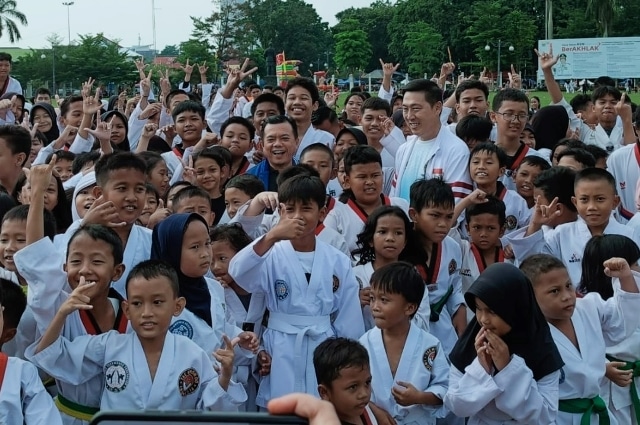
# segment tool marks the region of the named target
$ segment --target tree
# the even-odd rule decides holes
[[[387,27],[390,17],[393,16],[394,7],[389,0],[377,0],[368,7],[360,8],[349,8],[338,13],[335,17],[340,21],[332,29],[332,33],[336,34],[342,31],[343,21],[347,19],[356,19],[360,24],[360,28],[366,32],[368,40],[371,45],[372,53],[365,68],[366,70],[371,71],[380,68],[379,58],[389,61],[393,59],[389,51],[389,45],[390,39],[388,34]]]
[[[588,16],[595,17],[598,23],[598,27],[601,29],[603,37],[609,37],[609,32],[614,20],[616,12],[616,0],[588,0],[586,11]]]
[[[338,33],[334,34],[335,43],[335,61],[338,67],[352,72],[357,69],[363,69],[369,61],[371,56],[371,45],[368,40],[366,32],[360,28],[359,22],[354,19],[346,19],[341,22],[342,31]]]
[[[10,42],[14,43],[22,38],[17,25],[15,21],[24,26],[28,24],[26,16],[16,9],[17,4],[15,0],[0,0],[0,37],[6,33],[8,33]]]
[[[160,53],[161,56],[178,56],[179,54],[179,47],[176,45],[168,45],[164,47]]]
[[[422,75],[422,73],[429,73],[433,70],[438,70],[444,58],[442,51],[443,45],[443,38],[429,25],[423,22],[419,22],[410,24],[407,29],[407,37],[404,44],[405,48],[409,53],[409,61],[408,68],[410,74],[417,75]]]

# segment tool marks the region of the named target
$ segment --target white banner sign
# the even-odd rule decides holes
[[[570,79],[596,78],[602,76],[607,76],[618,79],[640,77],[640,37],[615,37],[611,38],[560,39],[548,40],[538,40],[538,52],[548,52],[551,45],[553,49],[553,54],[560,57],[554,68],[554,74],[557,80]],[[542,73],[539,68],[538,74],[539,81],[543,79]]]

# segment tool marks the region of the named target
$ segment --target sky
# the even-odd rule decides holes
[[[77,34],[96,34],[102,32],[107,38],[120,40],[122,46],[127,47],[140,44],[145,45],[153,45],[152,0],[111,0],[104,2],[93,0],[74,0],[74,5],[69,6],[71,39],[77,39]],[[48,47],[47,37],[54,33],[63,38],[63,44],[68,42],[67,7],[62,4],[62,0],[17,0],[17,9],[26,15],[28,22],[28,27],[19,27],[23,39],[14,44],[10,43],[7,34],[0,37],[0,47],[43,48]],[[209,15],[215,6],[211,0],[188,0],[183,2],[172,0],[155,0],[156,19],[156,45],[159,51],[166,45],[175,45],[187,40],[192,29],[192,23],[190,16],[204,17]],[[371,0],[305,0],[313,5],[323,21],[328,22],[331,26],[336,23],[335,14],[349,7],[364,7],[370,5]]]

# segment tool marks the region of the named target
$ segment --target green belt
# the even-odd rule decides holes
[[[632,380],[630,387],[630,392],[632,404],[637,423],[640,424],[640,400],[636,386],[634,381]],[[607,355],[607,358],[609,361],[622,362],[626,364],[619,369],[626,370],[632,370],[634,379],[635,378],[640,376],[640,361],[629,362],[615,358],[615,357]]]
[[[445,305],[453,292],[453,285],[450,285],[449,288],[443,297],[437,302],[433,304],[430,304],[431,313],[430,314],[430,322],[437,322],[442,311]]]
[[[559,400],[559,411],[567,413],[579,414],[583,414],[579,425],[590,425],[591,421],[591,414],[597,414],[599,418],[599,425],[610,425],[610,420],[607,407],[603,399],[599,396],[595,396],[594,398],[588,399],[587,398],[579,399]]]
[[[81,405],[71,401],[62,396],[63,395],[58,394],[54,401],[59,411],[64,413],[74,418],[86,421],[90,421],[95,414],[99,412],[99,408],[90,407]]]

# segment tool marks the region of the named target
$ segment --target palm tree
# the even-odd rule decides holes
[[[616,6],[616,0],[588,0],[586,11],[588,15],[594,16],[602,30],[603,37],[608,37],[609,29],[612,25],[615,16]]]
[[[15,0],[0,0],[0,38],[4,35],[5,31],[8,33],[10,42],[14,43],[22,38],[16,22],[17,20],[21,25],[26,26],[28,22],[26,16],[21,12],[16,9],[17,4]]]

